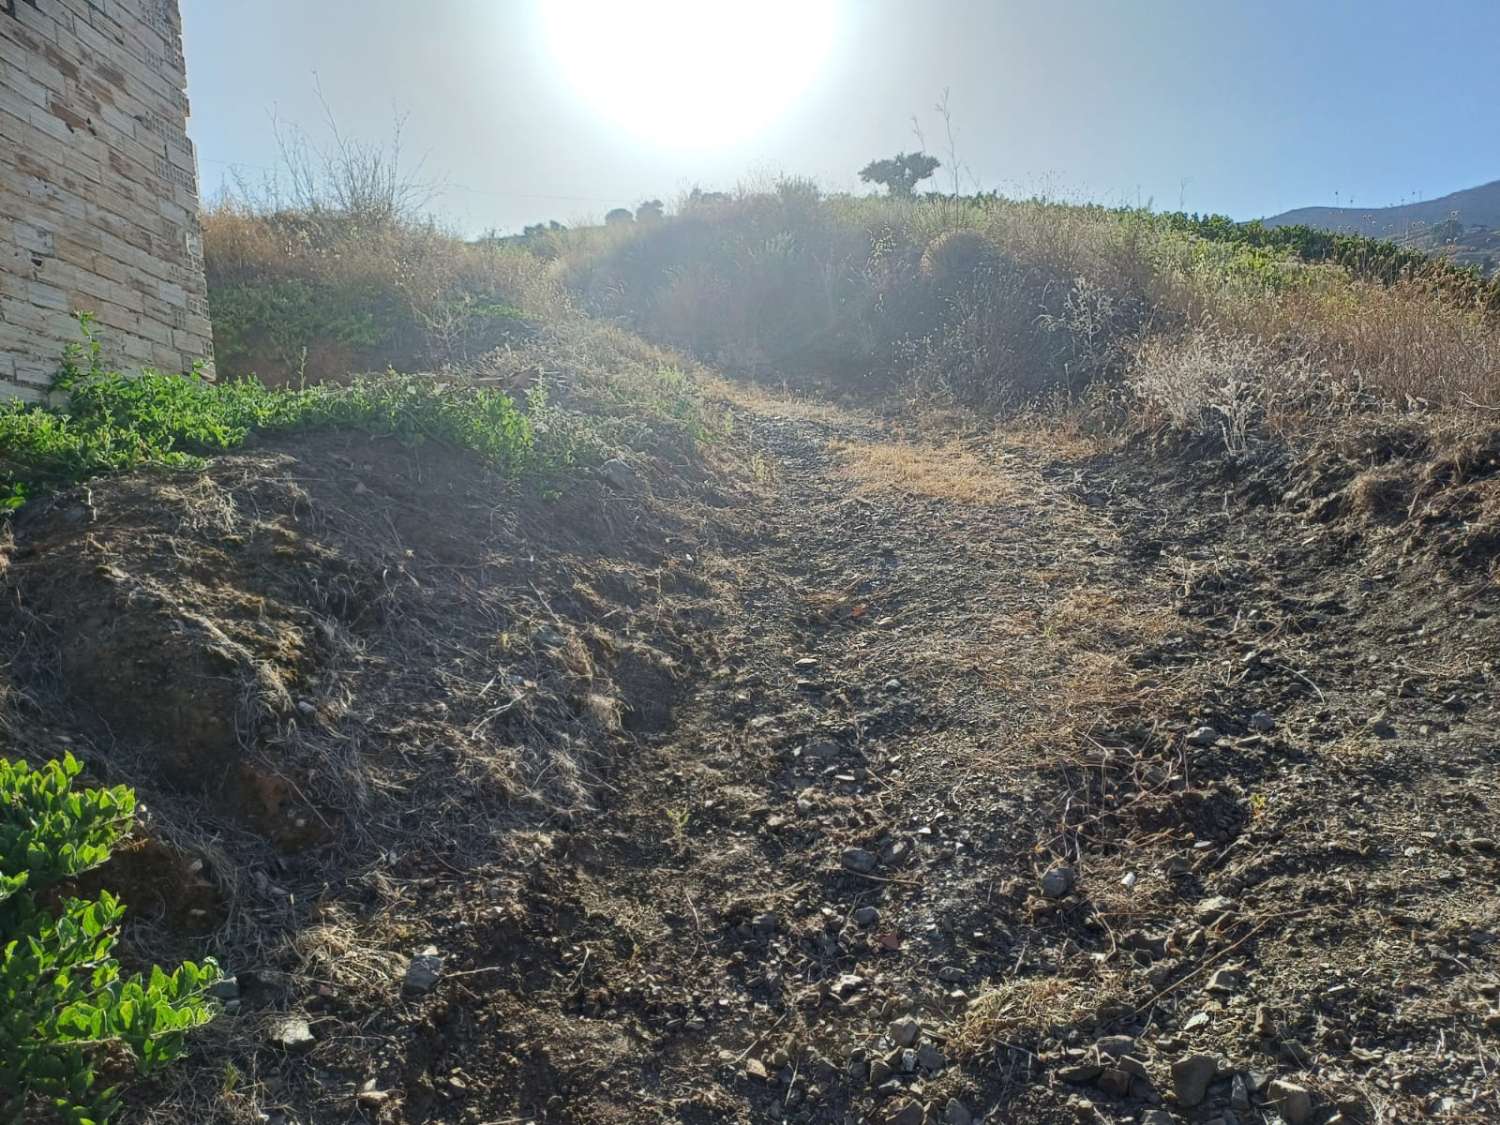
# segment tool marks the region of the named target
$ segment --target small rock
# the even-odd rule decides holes
[[[957,966],[948,965],[943,967],[938,970],[937,976],[939,980],[945,983],[960,983],[964,980],[966,975],[963,969]]]
[[[240,986],[237,978],[233,976],[226,976],[214,983],[209,990],[209,995],[216,999],[226,1002],[239,999],[240,995]]]
[[[779,917],[774,913],[764,913],[752,920],[752,929],[765,933],[773,933],[778,930],[780,923]]]
[[[1207,1054],[1192,1054],[1173,1062],[1171,1069],[1173,1092],[1179,1104],[1186,1108],[1195,1107],[1203,1101],[1209,1084],[1217,1072],[1217,1061],[1215,1057]]]
[[[1276,726],[1276,718],[1264,710],[1260,710],[1251,715],[1248,724],[1252,730],[1262,733],[1268,733],[1274,730]]]
[[[1205,987],[1207,991],[1218,994],[1227,995],[1235,993],[1239,989],[1240,979],[1239,974],[1229,969],[1219,969],[1212,974]]]
[[[1040,886],[1043,894],[1049,898],[1062,898],[1072,890],[1076,882],[1076,872],[1074,868],[1068,865],[1060,865],[1050,869],[1043,874],[1040,881]]]
[[[886,1118],[887,1125],[923,1125],[925,1114],[921,1105],[915,1102],[907,1102],[902,1106],[888,1114]]]
[[[1387,718],[1382,716],[1374,719],[1370,725],[1371,732],[1378,737],[1384,739],[1389,739],[1397,737],[1397,731],[1393,723]]]
[[[1204,725],[1193,730],[1185,737],[1188,744],[1200,747],[1209,747],[1217,743],[1220,737],[1219,732],[1211,726]]]
[[[852,871],[860,873],[869,873],[874,871],[878,863],[878,858],[872,853],[862,848],[847,848],[842,854],[842,860],[843,866]]]
[[[914,1073],[918,1065],[918,1053],[916,1049],[912,1048],[908,1048],[900,1051],[900,1068],[903,1073]]]
[[[837,979],[832,988],[833,993],[843,998],[861,989],[865,983],[864,979],[854,974],[842,974]]]
[[[819,662],[817,658],[813,657],[804,657],[795,661],[793,665],[794,669],[800,671],[809,671],[815,669],[819,666]]]
[[[893,1042],[902,1047],[909,1047],[916,1043],[921,1034],[921,1025],[914,1019],[910,1017],[903,1017],[890,1024],[889,1033]]]
[[[1209,1024],[1211,1018],[1207,1012],[1200,1011],[1189,1017],[1183,1025],[1183,1031],[1192,1031]]]
[[[1247,1083],[1243,1074],[1236,1074],[1232,1080],[1230,1103],[1233,1109],[1240,1112],[1244,1112],[1250,1110],[1250,1096]]]
[[[1274,1104],[1281,1115],[1290,1125],[1301,1125],[1309,1119],[1312,1113],[1312,1100],[1309,1091],[1303,1087],[1283,1080],[1277,1080],[1270,1083],[1267,1092],[1268,1099]]]
[[[749,1077],[764,1081],[769,1077],[769,1071],[764,1062],[754,1057],[749,1057],[744,1062],[744,1071]]]
[[[409,993],[424,994],[431,991],[437,985],[442,973],[444,960],[435,946],[427,946],[408,964],[402,987]]]
[[[1129,1091],[1132,1076],[1124,1070],[1114,1067],[1104,1069],[1097,1080],[1098,1087],[1112,1097],[1124,1097]]]
[[[972,1115],[966,1107],[956,1099],[950,1099],[946,1105],[944,1113],[944,1119],[945,1125],[972,1125]]]
[[[1146,1112],[1141,1119],[1141,1125],[1175,1125],[1170,1113],[1164,1110],[1154,1109]]]
[[[875,1059],[869,1064],[869,1081],[871,1086],[879,1086],[891,1078],[894,1069],[883,1059]]]
[[[923,1044],[917,1051],[916,1061],[920,1067],[934,1073],[945,1068],[947,1064],[946,1058],[942,1052],[932,1044]]]
[[[640,477],[633,468],[619,457],[605,461],[597,470],[599,477],[617,491],[626,492],[638,490]]]
[[[1235,900],[1226,896],[1216,895],[1200,901],[1195,908],[1195,913],[1199,921],[1205,923],[1214,921],[1224,914],[1233,910],[1236,905]]]
[[[315,1038],[307,1021],[296,1017],[286,1017],[273,1024],[268,1035],[268,1041],[274,1046],[287,1051],[296,1051],[308,1049],[315,1043]]]
[[[1083,1084],[1095,1081],[1103,1071],[1103,1066],[1097,1062],[1083,1062],[1058,1068],[1057,1075],[1062,1081],[1075,1084]]]
[[[878,921],[880,916],[877,907],[866,905],[855,910],[853,916],[855,922],[862,927],[868,927],[873,925]]]
[[[1116,1060],[1134,1054],[1136,1047],[1136,1041],[1133,1037],[1125,1035],[1113,1035],[1100,1038],[1094,1045],[1095,1051],[1102,1057]]]
[[[1260,1037],[1273,1037],[1276,1033],[1275,1021],[1267,1007],[1260,1005],[1255,1011],[1253,1026],[1253,1035]]]

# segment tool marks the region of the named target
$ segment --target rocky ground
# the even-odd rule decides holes
[[[622,734],[630,753],[597,777],[595,806],[535,823],[494,853],[403,845],[357,907],[329,899],[349,946],[323,953],[324,974],[243,965],[228,1034],[253,1043],[202,1106],[203,1119],[291,1122],[1025,1122],[1380,1122],[1500,1120],[1500,719],[1493,697],[1500,591],[1483,570],[1446,564],[1375,524],[1320,520],[1288,466],[1193,463],[1035,431],[911,432],[857,412],[760,397],[739,402],[736,429],[757,479],[710,534],[663,549],[658,569],[690,570],[691,604],[669,587],[636,607],[635,630],[692,613],[702,628],[667,712]],[[183,1120],[143,1098],[140,1120]]]

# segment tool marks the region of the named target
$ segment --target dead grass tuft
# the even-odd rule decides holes
[[[835,442],[830,448],[844,460],[839,474],[854,483],[856,491],[865,495],[887,491],[969,505],[988,506],[1024,504],[1027,492],[1021,481],[997,468],[993,463],[965,449],[959,442],[953,441],[941,446],[888,443]]]
[[[970,1002],[947,1046],[959,1058],[971,1058],[997,1050],[1014,1049],[1027,1050],[1043,1037],[1066,1028],[1091,1028],[1127,1007],[1123,978],[1112,971],[1086,980],[1049,977],[1013,979],[981,994]]]

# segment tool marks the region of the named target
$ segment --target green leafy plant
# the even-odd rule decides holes
[[[357,430],[414,444],[433,440],[466,450],[508,477],[541,477],[575,462],[574,439],[566,427],[537,425],[548,406],[539,387],[521,404],[501,389],[397,373],[353,379],[348,384],[269,388],[255,380],[207,381],[197,374],[168,375],[148,370],[132,377],[107,369],[90,318],[81,316],[84,341],[70,348],[52,388],[67,397],[58,407],[13,403],[0,406],[0,512],[15,509],[38,490],[75,483],[98,475],[145,466],[195,467],[203,457],[239,448],[250,434],[328,429]]]
[[[44,1103],[69,1125],[106,1122],[119,1108],[118,1085],[103,1085],[97,1066],[128,1055],[138,1075],[149,1075],[182,1055],[186,1033],[212,1020],[214,1012],[205,992],[221,975],[211,959],[200,965],[188,962],[169,973],[155,966],[148,975],[123,975],[113,952],[125,907],[106,891],[91,901],[59,893],[59,885],[103,863],[132,823],[135,800],[127,788],[74,790],[80,764],[70,755],[37,769],[0,758],[0,1122],[28,1120],[28,1107]]]

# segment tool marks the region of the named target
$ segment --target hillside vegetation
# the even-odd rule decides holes
[[[864,381],[937,393],[976,407],[1012,406],[1055,392],[1076,398],[1097,384],[1131,386],[1141,404],[1168,411],[1179,423],[1284,424],[1341,409],[1492,404],[1500,397],[1500,286],[1382,243],[1194,218],[1031,201],[823,198],[809,183],[785,182],[775,190],[685,209],[664,223],[560,235],[563,278],[591,315],[621,318],[649,337],[680,346],[733,370],[822,375],[850,386]],[[1175,358],[1195,354],[1189,383],[1173,375]]]
[[[601,226],[469,242],[383,197],[222,204],[204,218],[220,377],[116,374],[91,335],[62,360],[52,404],[0,410],[0,781],[54,760],[58,802],[114,808],[108,844],[60,874],[63,911],[104,902],[121,967],[213,963],[212,995],[167,1021],[172,1069],[121,1069],[130,1038],[40,1011],[39,1035],[85,1034],[113,1112],[135,1125],[414,1125],[435,1121],[942,1123],[1402,1122],[1441,1112],[1493,1119],[1499,953],[1491,888],[1500,864],[1494,659],[1500,628],[1500,321],[1494,283],[1361,236],[1030,200],[843,197],[789,180],[766,190],[689,195],[671,215],[652,201]],[[908,194],[926,163],[870,166]],[[0,830],[31,831],[1,806]]]

